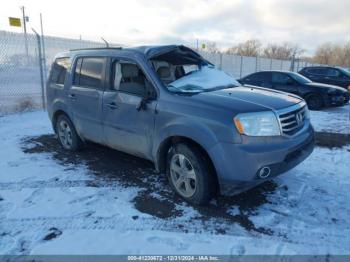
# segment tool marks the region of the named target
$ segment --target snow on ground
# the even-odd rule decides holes
[[[316,131],[322,131],[326,132],[337,133],[350,134],[350,104],[342,107],[334,107],[325,109],[321,111],[310,111],[311,119],[313,125]]]
[[[70,153],[63,150],[55,139],[46,113],[38,111],[1,117],[0,118],[0,254],[280,254],[350,254],[350,225],[348,221],[350,214],[350,184],[348,166],[350,154],[350,145],[339,148],[316,147],[312,155],[298,167],[275,179],[245,193],[232,197],[222,197],[212,202],[209,207],[192,207],[174,195],[161,175],[156,174],[150,162],[100,146],[90,145],[80,153]],[[332,132],[347,132],[344,120],[348,107],[312,113],[312,120],[317,129]],[[326,123],[332,123],[332,129],[327,129]]]

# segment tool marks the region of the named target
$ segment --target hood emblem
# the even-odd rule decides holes
[[[301,125],[303,121],[303,117],[302,113],[298,112],[300,113],[297,113],[295,117],[296,117],[296,121],[298,126],[300,126]]]

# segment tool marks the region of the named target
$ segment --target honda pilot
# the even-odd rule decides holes
[[[81,149],[86,141],[92,141],[152,161],[157,171],[167,176],[173,190],[191,204],[206,204],[219,193],[232,194],[246,190],[293,168],[310,155],[314,146],[314,130],[310,123],[309,112],[304,100],[295,95],[259,87],[244,87],[231,76],[220,70],[193,50],[184,46],[171,45],[169,46],[147,46],[131,48],[104,48],[73,50],[58,54],[55,58],[47,85],[47,95],[48,113],[59,141],[65,149],[73,151]]]

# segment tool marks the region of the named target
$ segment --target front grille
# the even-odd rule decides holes
[[[293,135],[297,133],[298,131],[302,129],[305,123],[306,115],[306,106],[297,109],[295,109],[289,112],[283,112],[283,113],[279,115],[279,119],[282,131],[283,134],[288,135]]]

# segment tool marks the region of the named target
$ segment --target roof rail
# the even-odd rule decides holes
[[[68,51],[73,51],[88,50],[109,50],[111,49],[114,50],[112,49],[116,50],[120,50],[123,48],[121,47],[97,47],[93,48],[85,48],[71,49]]]

